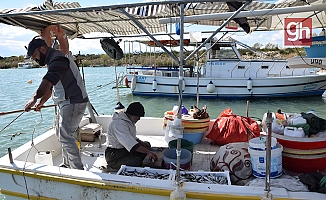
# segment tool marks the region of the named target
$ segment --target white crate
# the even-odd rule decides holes
[[[173,171],[171,168],[170,170],[164,169],[156,169],[148,167],[132,167],[124,165],[122,165],[117,173],[117,175],[128,176],[121,174],[125,171],[130,172],[130,174],[132,174],[136,171],[138,173],[144,175],[142,176],[130,176],[133,177],[143,178],[158,179],[159,181],[159,178],[155,178],[155,176],[159,177],[163,177],[165,178],[160,180],[167,180],[171,181],[173,176]],[[153,177],[150,175],[154,175]]]
[[[102,134],[102,126],[100,124],[94,123],[90,123],[80,128],[79,132],[81,139],[81,141],[92,142],[96,141],[95,140],[95,137],[96,135],[101,136]]]
[[[218,178],[220,177],[224,179],[225,179],[226,183],[221,185],[231,185],[230,174],[229,176],[229,171],[219,172],[208,172],[202,171],[198,170],[200,171],[180,171],[180,180],[184,183],[194,185],[192,184],[222,184],[220,183],[219,183],[218,179],[216,180],[209,181],[205,180],[207,181],[198,182],[194,180],[203,180],[208,179],[210,180],[210,176]],[[173,172],[175,172],[173,175],[173,181],[177,180],[176,179],[176,171]],[[193,178],[184,178],[186,174],[190,176],[190,177],[193,176]]]

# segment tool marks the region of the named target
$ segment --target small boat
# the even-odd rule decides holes
[[[18,69],[32,69],[34,65],[32,61],[25,61],[23,62],[19,62],[18,65]]]

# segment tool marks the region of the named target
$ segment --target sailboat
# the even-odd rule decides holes
[[[170,198],[175,199],[306,199],[325,199],[326,195],[314,192],[293,192],[280,187],[270,187],[268,178],[266,186],[240,186],[230,184],[230,172],[209,172],[209,163],[212,155],[217,151],[219,147],[208,142],[203,138],[202,142],[194,146],[194,153],[190,172],[196,176],[211,174],[226,181],[222,183],[207,183],[183,182],[180,178],[180,166],[177,162],[177,169],[134,168],[123,165],[119,172],[108,172],[103,170],[104,152],[107,145],[105,139],[109,124],[112,119],[112,115],[103,115],[95,116],[90,111],[90,115],[83,117],[79,127],[88,127],[86,134],[91,135],[97,133],[98,137],[93,141],[82,142],[81,153],[85,171],[59,167],[61,155],[61,148],[55,135],[55,130],[48,131],[33,140],[14,150],[8,149],[8,154],[0,158],[0,179],[5,181],[0,182],[1,193],[9,199],[27,198],[32,199],[164,199]],[[182,54],[184,43],[180,43],[180,58],[176,57],[169,51],[155,38],[155,33],[166,32],[166,25],[158,23],[161,18],[178,16],[180,23],[180,41],[183,41],[184,31],[183,27],[185,16],[221,13],[230,10],[225,2],[215,1],[208,2],[200,0],[189,3],[182,1],[160,1],[104,6],[82,7],[76,2],[64,3],[48,0],[39,6],[16,10],[12,9],[0,11],[0,22],[30,29],[40,34],[51,24],[63,30],[70,39],[81,37],[86,33],[95,32],[109,32],[112,37],[102,39],[101,43],[105,52],[115,59],[121,59],[123,55],[114,38],[124,35],[133,36],[146,35],[179,63],[179,76],[177,88],[179,95],[179,108],[182,104],[183,68],[185,59]],[[167,148],[167,143],[164,138],[166,133],[162,126],[163,118],[143,117],[137,124],[137,131],[140,139],[149,141],[154,147],[160,148]],[[280,4],[273,4],[247,1],[231,14],[230,18],[218,20],[204,19],[195,22],[200,24],[220,26],[212,36],[199,45],[202,46],[211,41],[214,35],[227,24],[246,7],[250,4],[250,10],[290,7],[285,13],[291,12],[291,5],[294,9],[305,2],[299,1],[289,2],[285,1]],[[162,180],[149,177],[132,177],[123,175],[122,170],[133,171],[140,173],[149,172],[153,174],[159,174],[166,178]],[[272,16],[268,16],[263,20],[268,30],[277,28],[277,24],[271,23]],[[182,126],[173,128],[183,135]],[[323,17],[325,13],[317,11],[317,16]],[[58,35],[54,35],[50,38],[61,40]],[[212,127],[214,121],[209,121],[208,129]],[[181,191],[182,197],[172,196]],[[247,89],[247,77],[243,87]],[[181,119],[181,114],[179,110],[177,119]],[[88,128],[95,124],[97,129]],[[321,3],[321,1],[312,1],[311,3]],[[159,90],[159,82],[156,89]],[[247,23],[251,27],[252,23]],[[252,87],[256,87],[253,82]]]

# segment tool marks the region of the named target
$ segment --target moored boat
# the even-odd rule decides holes
[[[20,69],[32,69],[34,65],[32,61],[25,61],[23,62],[19,62],[17,68]]]
[[[258,59],[244,60],[237,49],[239,45],[247,46],[231,38],[230,41],[222,42],[212,41],[206,45],[207,53],[206,63],[198,72],[199,66],[190,66],[183,68],[183,79],[184,83],[183,96],[188,97],[196,97],[198,92],[201,98],[252,98],[281,97],[288,97],[314,95],[320,95],[325,91],[326,77],[325,73],[319,73],[319,69],[323,68],[325,59],[307,58],[306,63],[303,63],[302,58],[295,58],[287,60],[278,59]],[[157,96],[178,96],[178,92],[177,88],[179,79],[178,67],[129,67],[127,77],[131,85],[135,85],[131,90],[134,95]],[[294,68],[295,61],[301,65]],[[152,88],[155,80],[155,90]]]

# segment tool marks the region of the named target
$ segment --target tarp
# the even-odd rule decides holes
[[[226,108],[215,121],[213,126],[210,132],[207,137],[219,145],[224,145],[229,143],[238,142],[247,142],[251,139],[260,136],[260,129],[258,123],[254,120],[249,117],[240,116],[240,115],[233,114],[231,108]]]
[[[83,7],[77,2],[55,2],[51,0],[46,0],[38,6],[33,6],[25,8],[9,8],[0,10],[0,23],[21,27],[41,33],[48,25],[59,25],[63,28],[70,39],[77,37],[82,37],[85,33],[99,32],[112,34],[113,38],[122,35],[133,35],[144,34],[144,31],[139,28],[133,20],[134,19],[151,33],[164,33],[168,32],[168,26],[165,24],[160,24],[159,19],[163,18],[180,17],[180,12],[179,3],[185,3],[184,16],[190,16],[230,12],[228,5],[224,2],[217,0],[205,2],[202,1],[190,3],[186,3],[183,1],[156,1],[128,4],[121,4],[87,7]],[[326,26],[325,11],[318,13],[318,18],[313,16],[314,12],[300,13],[293,14],[289,10],[289,13],[280,15],[269,15],[269,11],[280,8],[287,8],[297,6],[313,5],[325,3],[325,0],[310,0],[307,2],[300,0],[284,0],[274,4],[260,1],[252,1],[243,11],[266,10],[266,14],[262,16],[257,16],[253,15],[246,17],[249,25],[252,29],[260,28],[263,30],[283,30],[283,19],[287,17],[298,17],[302,18],[312,16],[314,28]],[[196,20],[189,23],[199,25],[220,26],[226,19],[216,19]],[[233,19],[225,27],[240,27]],[[133,19],[125,14],[128,13]]]

